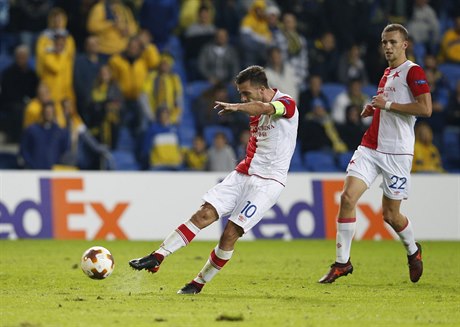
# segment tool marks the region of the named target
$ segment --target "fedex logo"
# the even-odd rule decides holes
[[[9,227],[11,231],[5,232],[3,228],[0,232],[0,239],[10,238],[12,232],[16,234],[18,238],[45,238],[68,239],[87,239],[87,233],[85,230],[69,228],[69,219],[72,214],[72,219],[84,218],[84,216],[89,210],[93,210],[100,221],[101,225],[94,237],[96,239],[104,239],[110,236],[119,239],[128,239],[125,233],[118,223],[123,214],[129,206],[129,202],[118,202],[111,208],[107,208],[102,202],[90,201],[70,201],[67,195],[71,192],[80,192],[84,191],[83,178],[41,178],[39,182],[39,200],[35,201],[29,200],[24,200],[20,202],[13,208],[9,210],[4,203],[0,202],[0,226]],[[39,225],[38,231],[31,232],[26,227],[25,219],[26,215],[30,211],[35,211],[41,221]]]
[[[255,238],[275,239],[292,238],[318,238],[335,239],[336,235],[336,228],[337,214],[339,209],[338,194],[342,191],[343,185],[343,180],[338,181],[330,180],[325,181],[312,181],[312,202],[300,201],[292,204],[290,208],[282,208],[279,204],[275,204],[260,222],[251,230]],[[375,210],[368,204],[361,202],[357,204],[359,210],[365,218],[367,224],[364,224],[364,230],[359,239],[395,239],[386,227],[382,217],[382,209]],[[302,220],[308,220],[308,228],[304,229],[298,228],[302,225]],[[221,219],[222,228],[226,225],[227,219]]]

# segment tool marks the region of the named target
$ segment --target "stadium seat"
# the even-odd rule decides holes
[[[194,82],[190,82],[187,84],[185,92],[187,97],[189,98],[191,103],[205,91],[209,88],[211,87],[211,83],[207,81],[192,81]]]
[[[29,58],[28,63],[29,67],[34,70],[36,69],[36,58],[32,53]]]
[[[377,94],[377,86],[370,84],[363,86],[362,89],[363,93],[367,95],[370,99],[371,98]]]
[[[172,70],[174,73],[178,74],[180,78],[183,85],[185,85],[187,80],[186,71],[184,66],[182,62],[175,62],[173,67]]]
[[[209,146],[213,144],[214,136],[217,132],[222,132],[226,135],[227,139],[229,145],[233,145],[234,139],[233,134],[231,129],[227,127],[218,125],[209,125],[211,126],[206,126],[203,131],[203,135],[207,145]]]
[[[135,140],[127,127],[121,127],[119,131],[118,139],[116,147],[117,150],[129,151],[133,152],[135,145]]]
[[[133,153],[129,151],[120,150],[112,151],[112,155],[114,160],[115,168],[116,170],[131,171],[139,170],[139,166],[134,157]]]
[[[448,7],[455,6],[455,2],[452,2],[451,5],[443,6],[440,8],[440,12],[438,13],[438,17],[440,25],[440,32],[442,36],[446,31],[454,26],[454,21],[451,16],[451,10],[454,8],[450,8]]]
[[[341,153],[338,156],[338,168],[342,171],[346,171],[348,165],[353,155],[354,151],[347,151],[349,152]]]
[[[317,172],[337,172],[338,170],[337,165],[336,167],[335,161],[334,154],[330,152],[326,151],[309,151],[304,154],[304,162],[306,167],[308,171]]]
[[[443,135],[443,148],[444,156],[447,160],[448,159],[460,160],[460,129],[454,128],[449,128],[449,127],[444,130]]]
[[[170,53],[175,59],[175,61],[183,61],[183,50],[182,45],[179,38],[175,35],[171,35],[168,40],[167,44],[166,45],[163,49],[160,50],[163,52]]]
[[[414,43],[413,48],[413,50],[415,58],[415,62],[420,65],[423,65],[423,60],[426,54],[426,49],[423,43]]]
[[[17,155],[15,153],[5,152],[0,152],[0,169],[18,169]]]
[[[444,77],[448,80],[450,89],[455,90],[458,81],[460,81],[460,65],[458,64],[444,63],[438,66],[439,70],[443,73]]]
[[[442,134],[442,144],[440,148],[443,168],[450,172],[455,173],[460,173],[460,128],[452,127],[447,127]]]
[[[342,92],[346,90],[346,86],[342,84],[338,83],[324,83],[322,86],[322,90],[327,97],[329,102],[330,106],[333,106],[335,100],[338,95]]]
[[[2,73],[11,63],[13,63],[13,58],[11,56],[5,55],[0,55],[0,77]]]
[[[178,130],[179,138],[180,142],[180,146],[189,148],[192,147],[193,142],[193,138],[194,138],[196,134],[196,130],[194,125],[189,123],[187,120],[182,120],[182,122],[179,127]]]
[[[292,172],[298,172],[305,171],[306,169],[303,163],[303,160],[300,148],[300,144],[297,144],[291,160],[289,171]]]
[[[181,122],[182,122],[186,121],[190,123],[195,123],[195,119],[194,114],[192,109],[192,105],[189,98],[186,96],[184,96],[183,99],[183,104]]]
[[[177,165],[179,166],[162,166],[150,167],[149,170],[152,171],[179,171],[184,170],[183,166],[181,165]]]

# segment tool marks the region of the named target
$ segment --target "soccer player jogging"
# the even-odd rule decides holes
[[[411,164],[413,157],[415,116],[430,117],[432,112],[431,94],[423,69],[406,58],[405,50],[408,45],[408,32],[401,24],[390,24],[384,28],[381,36],[384,53],[389,65],[379,83],[377,95],[372,98],[371,104],[366,104],[361,114],[364,117],[373,116],[372,122],[347,167],[347,175],[341,196],[337,222],[336,251],[336,260],[329,272],[320,279],[319,283],[332,283],[338,278],[353,272],[353,267],[350,261],[351,244],[356,225],[356,204],[362,195],[376,179],[377,175],[382,174],[383,182],[381,186],[383,190],[382,206],[384,219],[398,234],[407,251],[410,280],[415,283],[419,280],[423,272],[422,251],[420,244],[415,241],[412,225],[409,219],[400,212],[401,200],[407,199],[409,193]]]
[[[246,151],[246,156],[224,180],[209,190],[203,197],[204,203],[190,219],[175,229],[164,241],[156,251],[144,257],[131,260],[128,265],[137,270],[147,270],[153,273],[157,272],[164,258],[190,243],[201,230],[226,215],[230,216],[218,243],[212,251],[205,265],[195,278],[178,291],[179,294],[197,294],[224,266],[232,256],[236,241],[258,223],[264,215],[277,201],[285,185],[291,158],[295,149],[298,124],[298,111],[294,100],[288,95],[269,87],[265,72],[261,66],[250,66],[237,75],[235,81],[242,103],[232,103],[216,102],[215,109],[219,110],[220,115],[229,114],[239,111],[248,114],[251,134]]]

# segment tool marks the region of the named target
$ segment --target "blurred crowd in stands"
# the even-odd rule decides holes
[[[219,117],[213,108],[215,100],[232,102],[240,101],[232,80],[243,67],[255,64],[264,66],[271,86],[291,95],[296,100],[300,114],[298,142],[290,171],[343,171],[371,120],[359,117],[362,107],[376,92],[378,83],[387,65],[380,46],[381,31],[389,22],[405,24],[411,36],[407,57],[424,68],[432,91],[433,113],[431,119],[418,119],[413,172],[460,172],[460,1],[454,0],[105,0],[0,0],[0,169],[159,170],[229,171],[243,158],[249,135],[247,128],[248,117],[238,114]]]

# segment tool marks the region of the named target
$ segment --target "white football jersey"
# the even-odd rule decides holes
[[[414,128],[416,117],[412,115],[397,113],[393,111],[387,111],[376,108],[373,115],[372,123],[364,135],[361,144],[362,145],[380,152],[390,154],[404,154],[413,155],[415,138],[414,133]],[[396,68],[387,67],[381,80],[378,87],[377,94],[382,94],[387,101],[403,104],[415,102],[415,97],[430,91],[423,69],[420,66],[408,60]]]
[[[264,178],[276,180],[285,186],[287,175],[291,160],[296,144],[298,124],[298,112],[295,101],[288,95],[281,92],[275,89],[275,94],[271,102],[278,101],[282,103],[285,108],[285,112],[283,116],[279,117],[272,115],[250,116],[250,131],[251,135],[246,150],[246,157],[237,165],[236,170],[241,173],[249,175],[256,175]]]

